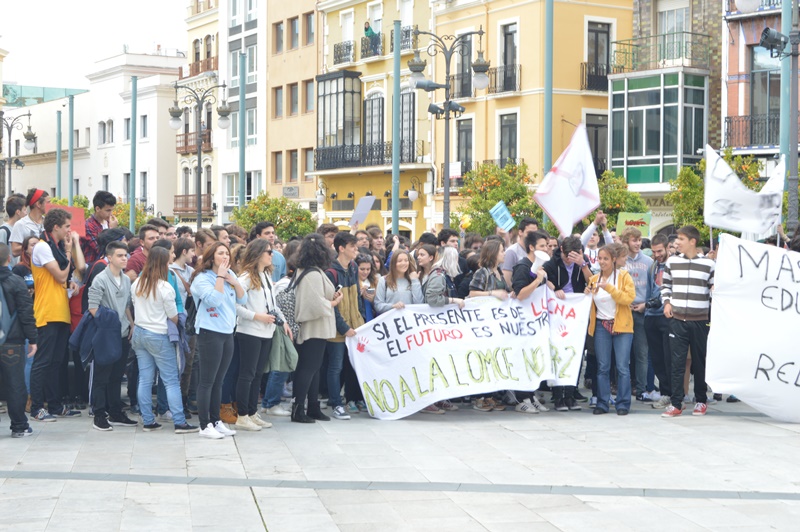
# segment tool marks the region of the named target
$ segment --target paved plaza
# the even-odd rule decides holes
[[[349,420],[304,425],[273,417],[274,428],[215,441],[165,430],[148,433],[119,427],[107,434],[92,430],[90,418],[62,419],[52,424],[34,423],[34,436],[22,439],[0,438],[0,530],[267,530],[271,532],[416,530],[455,531],[586,531],[797,530],[800,513],[800,426],[776,422],[743,405],[720,402],[709,407],[708,416],[665,419],[647,405],[635,404],[630,416],[593,416],[590,410],[523,415],[511,411],[489,413],[467,410],[437,416],[418,414],[400,421],[376,421],[361,413]]]

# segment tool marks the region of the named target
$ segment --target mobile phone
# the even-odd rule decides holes
[[[338,291],[341,291],[342,287],[342,285],[340,284],[338,284],[336,289],[338,293]]]
[[[366,292],[369,294],[374,294],[375,292],[375,288],[367,288]]]

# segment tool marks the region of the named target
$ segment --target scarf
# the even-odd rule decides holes
[[[65,252],[63,249],[63,242],[56,243],[53,239],[51,234],[44,230],[41,235],[41,240],[47,243],[50,247],[54,257],[61,271],[69,267],[70,271],[67,282],[72,277],[72,273],[74,270],[74,266],[67,257]]]

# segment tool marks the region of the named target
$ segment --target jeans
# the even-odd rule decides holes
[[[341,389],[341,376],[344,363],[344,359],[347,355],[346,346],[344,342],[328,342],[326,348],[326,353],[328,357],[327,380],[327,386],[329,398],[329,403],[331,407],[342,406]]]
[[[133,346],[132,346],[129,354],[126,368],[127,378],[127,392],[131,408],[139,404],[137,399],[138,391],[139,369],[137,355]]]
[[[227,370],[222,381],[221,390],[221,403],[226,404],[237,403],[237,409],[239,400],[236,396],[236,384],[238,380],[240,361],[240,353],[238,343],[234,341],[232,356]]]
[[[236,386],[237,407],[239,415],[251,416],[257,414],[258,404],[258,399],[261,377],[268,362],[272,345],[272,338],[264,338],[238,333],[237,337],[240,355],[238,378]]]
[[[586,367],[584,377],[586,379],[591,379],[591,388],[592,396],[596,397],[598,392],[597,383],[597,360],[594,343],[594,337],[587,334],[585,339],[586,355]]]
[[[62,322],[52,322],[38,328],[38,347],[31,370],[31,395],[32,399],[31,410],[33,415],[44,407],[44,403],[47,402],[49,414],[61,414],[63,406],[61,400],[62,396],[59,389],[60,381],[60,370],[62,362],[66,357],[71,324]]]
[[[197,337],[195,335],[188,337],[189,351],[186,355],[185,367],[180,382],[182,395],[185,401],[189,397],[193,374],[196,364],[195,360],[196,342]]]
[[[262,406],[265,408],[270,408],[279,404],[280,404],[284,387],[290,372],[272,371],[268,373],[264,396],[262,402]]]
[[[71,349],[67,349],[67,356],[63,358],[60,370],[60,388],[62,396],[79,399],[88,402],[89,398],[88,384],[89,380],[88,372],[84,371],[79,351]],[[72,372],[70,375],[70,359],[72,362]]]
[[[303,411],[305,401],[308,400],[308,413],[320,413],[319,393],[320,370],[326,349],[327,339],[312,338],[297,345],[298,361],[294,376],[293,393],[295,401],[294,408]]]
[[[645,328],[647,336],[650,356],[655,375],[658,379],[660,392],[662,396],[672,396],[671,377],[672,373],[671,354],[669,340],[669,320],[662,315],[660,316],[645,316]]]
[[[27,417],[25,413],[25,407],[27,400],[27,393],[24,376],[26,361],[25,347],[21,345],[5,344],[0,349],[0,375],[6,389],[8,415],[11,421],[10,428],[12,432],[24,432],[29,426]]]
[[[699,403],[707,403],[707,385],[705,381],[705,368],[707,341],[710,327],[706,321],[682,321],[674,318],[669,320],[670,324],[669,342],[671,351],[672,377],[671,382],[672,389],[671,402],[675,408],[682,409],[685,369],[689,348],[691,348],[691,370],[694,377],[694,383],[695,401]]]
[[[222,383],[232,359],[234,347],[234,333],[221,333],[204,329],[200,329],[197,342],[199,366],[197,397],[198,412],[201,428],[205,428],[209,422],[213,424],[220,420],[220,408]]]
[[[594,331],[595,349],[598,366],[598,394],[597,407],[607,412],[609,408],[609,402],[611,393],[610,386],[611,351],[613,347],[615,353],[617,373],[617,396],[615,400],[615,406],[617,410],[630,410],[631,404],[631,387],[629,362],[633,333],[624,333],[613,335],[606,330],[598,320]]]
[[[135,325],[132,341],[132,347],[136,352],[138,363],[139,372],[137,396],[144,424],[149,425],[155,423],[152,405],[152,387],[157,369],[165,384],[169,408],[173,416],[174,425],[182,425],[186,423],[181,399],[178,372],[178,356],[175,345],[171,342],[167,334],[155,333]]]
[[[122,416],[121,390],[121,381],[127,363],[127,359],[130,348],[130,343],[127,337],[121,338],[122,346],[122,354],[119,360],[110,365],[98,365],[93,361],[91,401],[95,416],[118,418]]]
[[[633,318],[633,327],[634,331],[630,356],[634,361],[635,373],[635,386],[637,394],[641,394],[645,392],[647,388],[647,376],[649,364],[647,338],[645,328],[645,319],[643,313],[636,312],[632,312]]]

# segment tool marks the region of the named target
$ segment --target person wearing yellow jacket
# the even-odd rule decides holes
[[[615,266],[616,260],[627,253],[625,247],[619,244],[609,244],[600,249],[597,262],[600,266],[600,272],[591,277],[585,293],[592,296],[592,305],[590,313],[589,334],[593,337],[598,366],[598,396],[597,405],[593,411],[594,415],[607,413],[609,409],[610,393],[610,380],[609,376],[613,346],[616,361],[618,390],[615,405],[617,415],[627,415],[631,406],[630,355],[633,336],[633,320],[631,306],[636,295],[633,280],[628,272]]]

